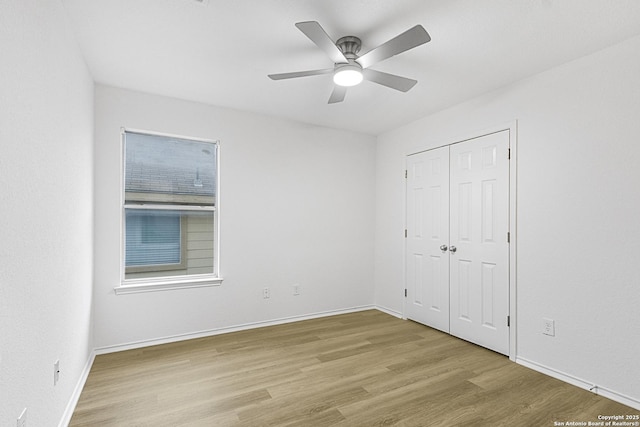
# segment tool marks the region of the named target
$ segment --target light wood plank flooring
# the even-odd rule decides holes
[[[635,410],[515,364],[503,356],[421,325],[373,310],[239,332],[97,356],[69,426],[382,426],[554,426],[554,422],[579,421],[596,421],[599,414],[638,414]]]

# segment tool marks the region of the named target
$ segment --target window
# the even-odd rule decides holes
[[[183,270],[187,268],[186,233],[182,231],[188,226],[184,217],[179,212],[165,211],[141,211],[134,209],[127,209],[125,213],[126,217],[125,222],[126,226],[125,231],[125,263],[126,273]]]
[[[217,226],[218,144],[214,142],[125,130],[123,134],[124,173],[123,182],[123,282],[115,291],[150,290],[189,286],[200,286],[219,282],[217,263]]]

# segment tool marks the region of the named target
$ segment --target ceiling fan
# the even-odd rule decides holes
[[[354,36],[346,36],[339,39],[334,43],[318,22],[313,21],[295,23],[297,28],[329,56],[334,63],[332,68],[267,75],[273,80],[279,80],[333,73],[333,78],[335,86],[328,102],[330,104],[343,102],[348,87],[357,85],[364,80],[369,81],[407,93],[418,81],[396,75],[370,69],[370,66],[430,41],[431,37],[421,25],[417,25],[364,54],[360,56],[361,40]]]

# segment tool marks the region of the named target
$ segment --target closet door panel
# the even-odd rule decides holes
[[[406,220],[407,227],[406,250],[406,297],[405,313],[408,318],[449,333],[449,256],[448,252],[449,228],[449,148],[445,147],[408,156],[407,161],[407,191]]]
[[[508,157],[509,139],[508,130],[455,144],[450,147],[450,295],[451,306],[450,317],[450,330],[451,334],[504,354],[509,353],[509,330],[507,324],[507,317],[509,313],[509,245],[507,239],[509,215],[509,161]]]

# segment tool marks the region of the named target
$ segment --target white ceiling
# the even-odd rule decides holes
[[[640,33],[640,0],[250,0],[174,0],[62,0],[68,12],[73,30],[93,76],[98,83],[282,117],[304,122],[376,135],[439,110],[614,44]],[[272,82],[266,74],[326,68],[334,66],[327,56],[294,26],[295,22],[317,20],[334,40],[345,35],[356,35],[363,41],[362,54],[417,24],[422,24],[433,38],[431,42],[375,65],[374,69],[417,79],[418,83],[410,92],[403,93],[369,82],[350,89],[343,104],[326,104],[333,86],[331,74]]]

